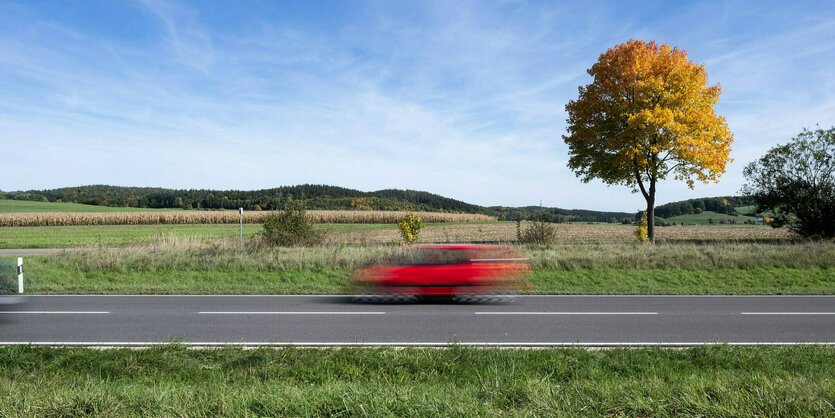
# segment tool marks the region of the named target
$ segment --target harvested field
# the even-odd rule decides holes
[[[233,224],[239,222],[239,213],[235,211],[178,211],[174,212],[77,213],[8,213],[0,214],[0,227],[39,226],[115,225],[185,224]],[[393,224],[401,221],[408,212],[402,211],[350,211],[328,210],[311,210],[306,212],[314,223],[360,223]],[[423,222],[432,223],[459,222],[495,222],[496,218],[480,214],[461,214],[430,212],[418,212]],[[262,223],[264,216],[275,212],[265,211],[243,213],[243,223]]]
[[[420,243],[469,242],[516,242],[516,224],[511,222],[465,225],[443,225],[427,228],[421,233]],[[770,239],[787,238],[792,235],[788,229],[776,229],[769,227],[753,227],[747,228],[686,226],[684,227],[660,227],[656,229],[657,237],[662,240],[743,239]],[[558,242],[607,241],[631,241],[635,239],[633,233],[635,227],[628,225],[611,225],[556,224]],[[329,243],[359,243],[363,244],[388,243],[400,240],[398,230],[368,230],[364,231],[335,232],[327,234],[326,239]]]

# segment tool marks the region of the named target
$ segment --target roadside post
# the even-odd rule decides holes
[[[243,208],[241,207],[239,208],[240,222],[240,242],[242,245],[242,220]]]
[[[23,281],[23,261],[22,257],[18,257],[17,260],[18,283],[18,293],[22,293],[24,292]]]

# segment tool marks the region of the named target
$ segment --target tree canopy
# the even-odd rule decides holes
[[[743,192],[751,197],[757,206],[758,211],[772,211],[776,216],[773,225],[787,224],[799,235],[809,237],[835,237],[835,126],[828,130],[818,129],[813,131],[805,129],[789,143],[770,149],[762,158],[747,165],[743,172],[748,182],[743,188]]]
[[[650,240],[654,240],[654,210],[656,183],[671,175],[677,180],[683,180],[693,189],[695,181],[705,182],[716,181],[724,172],[733,138],[724,118],[715,113],[714,108],[722,91],[719,85],[708,85],[706,68],[687,59],[686,51],[664,44],[632,40],[603,52],[588,72],[594,78],[591,84],[579,87],[579,97],[566,105],[568,133],[562,137],[569,148],[570,157],[568,165],[585,183],[596,178],[609,185],[622,184],[642,193],[646,201]]]

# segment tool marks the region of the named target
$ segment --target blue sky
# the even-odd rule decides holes
[[[671,179],[659,186],[659,203],[695,197],[735,194],[743,183],[742,168],[777,143],[785,142],[805,127],[835,125],[835,2],[528,2],[524,1],[354,2],[239,2],[115,1],[0,2],[0,190],[19,190],[95,184],[184,188],[253,189],[305,183],[328,184],[367,190],[402,188],[424,190],[482,205],[533,205],[632,211],[644,206],[643,198],[624,187],[580,182],[566,166],[565,105],[590,78],[585,72],[607,48],[631,39],[663,41],[685,49],[693,61],[706,64],[711,83],[720,83],[724,91],[717,109],[735,134],[731,165],[719,183],[689,188]]]

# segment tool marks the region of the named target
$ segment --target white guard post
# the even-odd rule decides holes
[[[18,283],[18,292],[22,294],[24,290],[23,285],[23,261],[22,257],[18,257],[17,261]]]
[[[239,208],[240,220],[240,242],[242,245],[242,220],[243,208],[241,207]]]

